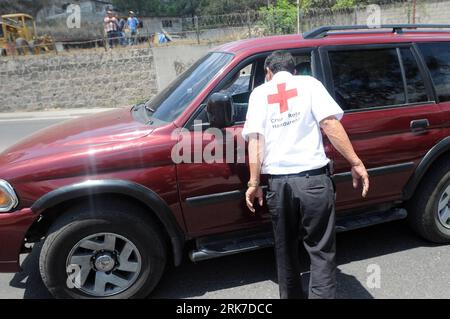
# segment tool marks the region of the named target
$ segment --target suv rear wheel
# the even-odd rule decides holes
[[[112,199],[105,203],[81,206],[71,209],[53,224],[43,245],[40,257],[40,271],[44,283],[54,296],[60,298],[143,298],[149,295],[161,278],[166,262],[166,253],[164,240],[155,227],[147,219],[142,216],[142,208]]]
[[[425,178],[416,192],[413,199],[409,202],[409,220],[412,227],[415,230],[423,237],[428,240],[437,243],[450,243],[450,161],[447,159],[437,163]]]

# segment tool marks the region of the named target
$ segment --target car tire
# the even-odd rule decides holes
[[[450,216],[447,215],[450,210],[449,206],[450,192],[450,160],[446,158],[444,160],[437,162],[427,174],[421,182],[413,197],[408,204],[408,217],[411,227],[422,237],[432,242],[441,244],[446,243],[450,243]]]
[[[42,247],[39,260],[40,272],[44,283],[52,295],[58,298],[73,298],[77,299],[92,298],[102,298],[106,299],[117,298],[144,298],[148,296],[159,282],[165,268],[167,256],[166,251],[166,245],[163,237],[147,215],[146,211],[138,205],[131,205],[123,201],[111,199],[110,200],[91,203],[71,208],[51,226]]]

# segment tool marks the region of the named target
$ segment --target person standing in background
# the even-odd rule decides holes
[[[122,17],[119,20],[118,26],[118,30],[119,38],[120,45],[124,46],[126,45],[125,32],[125,27],[127,23],[127,22],[126,18]]]
[[[136,43],[137,30],[139,23],[139,22],[135,15],[133,11],[129,11],[129,16],[127,20],[127,24],[130,31],[130,34],[129,45],[137,44]]]
[[[104,30],[108,38],[109,46],[111,48],[115,47],[114,46],[115,40],[117,36],[118,27],[118,23],[117,19],[113,14],[112,10],[107,10],[107,15],[104,19]]]

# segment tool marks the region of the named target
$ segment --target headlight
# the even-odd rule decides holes
[[[3,180],[0,180],[0,212],[7,212],[14,208],[18,205],[18,199],[11,185],[7,182]]]

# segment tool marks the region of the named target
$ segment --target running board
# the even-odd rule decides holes
[[[401,208],[398,208],[383,212],[378,212],[346,217],[338,218],[336,224],[336,230],[338,233],[341,232],[349,231],[367,227],[392,221],[399,220],[403,219],[407,217],[407,213],[406,209]]]
[[[274,245],[273,234],[271,228],[266,229],[241,231],[232,233],[196,239],[197,249],[190,252],[189,257],[193,262],[215,258],[239,253],[251,251],[264,248],[271,247]]]
[[[218,235],[204,237],[196,239],[196,245],[197,249],[193,250],[189,254],[190,259],[194,262],[256,250],[273,246],[274,244],[272,229],[269,227],[257,230],[253,229],[240,231]],[[341,232],[353,230],[383,223],[406,218],[408,212],[404,209],[400,208],[378,213],[372,213],[354,216],[349,216],[338,218],[336,225],[336,231]]]

